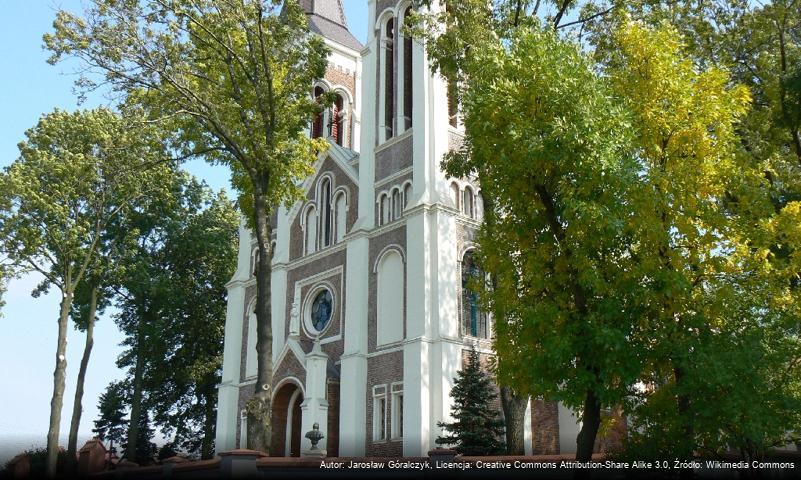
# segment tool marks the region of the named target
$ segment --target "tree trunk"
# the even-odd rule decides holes
[[[272,357],[271,300],[271,268],[272,252],[270,247],[271,227],[269,223],[270,207],[267,203],[262,188],[266,183],[256,182],[254,186],[254,208],[256,235],[259,251],[259,257],[256,279],[257,288],[256,317],[257,336],[256,345],[258,370],[254,396],[247,403],[247,416],[248,448],[269,454],[271,442],[271,409],[273,372]]]
[[[62,298],[58,323],[58,334],[56,358],[56,365],[54,371],[54,382],[47,439],[47,451],[46,474],[48,478],[54,478],[56,474],[58,454],[58,445],[61,414],[65,386],[66,366],[67,327],[73,296],[72,288],[67,286],[66,290],[62,290]],[[72,279],[68,279],[65,283],[69,285]]]
[[[97,304],[97,298],[98,292],[96,288],[92,290],[88,315],[85,346],[77,379],[68,443],[68,461],[73,472],[74,472],[77,465],[77,439],[79,426],[82,413],[82,396],[84,392],[84,388],[85,378],[89,360],[93,346],[93,333]]]
[[[140,420],[142,411],[143,381],[145,363],[144,346],[144,334],[141,322],[146,319],[140,319],[140,324],[138,328],[137,343],[136,347],[137,351],[137,355],[134,373],[133,390],[131,401],[131,409],[125,457],[131,461],[138,462],[136,453]]]
[[[205,393],[205,409],[204,430],[204,434],[201,445],[201,459],[209,459],[213,458],[214,452],[214,441],[216,426],[216,404],[215,406],[216,395],[214,391]]]
[[[525,413],[529,400],[529,396],[516,394],[509,386],[502,386],[500,389],[501,402],[504,415],[505,427],[506,447],[508,455],[525,455]]]
[[[577,438],[577,445],[576,460],[585,462],[591,460],[594,448],[595,441],[601,422],[601,416],[600,414],[601,406],[599,401],[593,390],[588,390],[586,393],[582,418],[582,427]]]
[[[684,423],[683,427],[685,440],[686,441],[679,452],[680,460],[690,460],[694,454],[695,444],[694,428],[690,408],[691,404],[690,397],[686,394],[680,392],[680,385],[683,381],[685,376],[684,369],[680,367],[674,367],[674,373],[676,385],[679,390],[677,397],[677,405],[680,421]],[[694,477],[693,469],[683,468],[680,472],[680,479],[689,479]]]

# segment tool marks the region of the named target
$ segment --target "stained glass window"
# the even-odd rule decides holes
[[[311,314],[312,324],[317,331],[323,331],[331,319],[333,306],[331,293],[327,290],[323,290],[318,293],[313,302],[311,310]]]

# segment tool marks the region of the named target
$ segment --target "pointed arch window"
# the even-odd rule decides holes
[[[339,192],[334,203],[335,215],[335,227],[336,243],[340,243],[344,238],[347,228],[347,202],[345,192]]]
[[[319,204],[321,209],[320,214],[321,226],[320,224],[321,242],[321,249],[330,246],[333,238],[333,231],[331,195],[331,180],[328,178],[324,178],[321,183],[320,190],[320,196],[321,196]]]
[[[316,246],[317,238],[317,215],[314,207],[310,207],[307,211],[305,218],[305,237],[306,253],[309,254],[313,253],[317,250]]]
[[[258,246],[256,246],[253,251],[252,256],[253,261],[252,274],[254,276],[256,276],[258,272],[260,253]]]
[[[337,94],[333,105],[331,109],[331,114],[329,122],[329,131],[330,135],[336,144],[342,146],[344,139],[344,118],[345,114],[344,107],[345,103],[342,94]]]
[[[379,219],[379,225],[383,225],[389,223],[390,219],[390,203],[389,196],[383,193],[380,198]]]
[[[402,101],[398,103],[402,106],[402,122],[401,127],[405,131],[412,127],[413,119],[412,113],[413,101],[413,92],[412,75],[413,71],[412,56],[412,38],[399,31],[399,34],[402,38],[401,46],[402,50],[402,79],[402,87],[400,91],[402,96]],[[402,18],[405,25],[411,13],[411,7],[407,7]]]
[[[402,208],[400,194],[400,190],[396,188],[392,192],[392,219],[395,220],[400,218]]]
[[[450,126],[455,128],[458,127],[458,119],[459,107],[457,93],[457,87],[455,81],[449,81],[447,85],[447,94],[448,110],[449,122]]]
[[[312,124],[311,135],[312,138],[318,138],[323,136],[324,130],[324,124],[325,110],[322,108],[315,118]],[[319,101],[321,96],[325,94],[325,90],[321,86],[317,86],[314,90],[314,96],[317,101]]]
[[[472,189],[470,187],[466,187],[464,191],[463,204],[463,211],[465,215],[471,218],[475,218],[474,194]]]
[[[460,190],[458,185],[454,182],[453,182],[450,187],[451,193],[451,199],[453,202],[454,206],[457,210],[460,209]]]
[[[394,48],[395,32],[395,21],[394,17],[389,17],[383,25],[381,33],[381,47],[380,84],[381,91],[379,96],[381,105],[380,110],[380,124],[379,132],[380,134],[379,141],[386,141],[394,136],[394,120],[395,114],[394,101],[396,93],[395,70],[395,52]]]
[[[403,292],[404,276],[404,267],[403,258],[399,250],[391,249],[380,255],[375,269],[376,277],[376,293],[377,319],[376,342],[379,346],[402,341],[404,337],[404,296]]]
[[[461,316],[462,330],[463,334],[479,338],[488,338],[488,326],[487,315],[480,309],[478,293],[473,288],[473,284],[477,280],[483,279],[484,275],[476,263],[474,258],[473,251],[471,250],[464,254],[462,261],[462,275]]]

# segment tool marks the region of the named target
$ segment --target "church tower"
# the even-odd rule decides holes
[[[468,289],[468,280],[479,273],[473,261],[473,240],[483,214],[480,187],[473,179],[448,178],[439,166],[445,153],[461,144],[463,135],[456,110],[449,105],[446,82],[431,71],[422,45],[403,35],[403,25],[410,11],[410,0],[368,0],[367,44],[363,46],[348,30],[341,0],[301,0],[312,30],[323,37],[331,49],[326,76],[310,87],[311,96],[332,90],[337,102],[309,125],[308,135],[327,138],[330,147],[314,165],[315,173],[302,184],[307,197],[290,208],[280,207],[274,218],[274,238],[272,318],[274,375],[271,455],[301,456],[311,445],[305,435],[316,422],[325,436],[320,445],[331,456],[425,456],[441,433],[437,423],[450,420],[452,383],[471,345],[483,355],[491,354],[492,319],[480,310],[476,293]],[[237,272],[229,283],[222,382],[219,388],[217,451],[247,447],[245,404],[254,391],[256,371],[255,340],[255,239],[242,224]],[[556,432],[541,442],[555,445],[558,454],[561,434],[574,443],[574,429],[560,428],[559,421],[576,424],[558,408],[541,431]],[[533,447],[529,413],[525,424],[527,452]]]

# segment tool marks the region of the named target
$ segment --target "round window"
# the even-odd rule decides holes
[[[326,327],[331,319],[333,306],[332,301],[332,296],[329,290],[325,289],[318,293],[315,297],[311,307],[311,314],[312,326],[319,332],[323,331]]]

